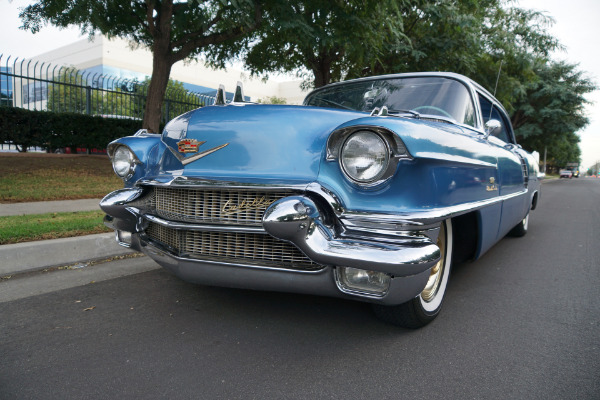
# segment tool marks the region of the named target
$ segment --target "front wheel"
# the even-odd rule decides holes
[[[434,320],[440,312],[448,282],[451,266],[453,246],[453,236],[451,220],[446,220],[441,224],[437,242],[441,254],[440,259],[437,264],[433,266],[430,272],[430,276],[424,289],[417,297],[405,303],[394,306],[389,306],[374,304],[373,309],[378,318],[395,325],[415,329],[422,327]]]

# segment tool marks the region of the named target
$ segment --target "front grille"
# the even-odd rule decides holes
[[[230,224],[248,226],[261,226],[262,216],[270,204],[277,200],[290,195],[288,191],[225,190],[213,190],[177,188],[154,187],[154,203],[157,215],[165,219],[193,223],[207,223]]]
[[[150,223],[146,231],[147,235],[153,240],[168,247],[172,252],[180,256],[235,263],[244,263],[270,267],[309,271],[322,269],[322,266],[313,262],[292,244],[274,238],[266,234],[226,232],[215,232],[180,230],[173,229],[154,223]]]

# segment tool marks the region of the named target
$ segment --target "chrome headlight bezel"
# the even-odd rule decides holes
[[[125,181],[127,181],[134,175],[137,165],[141,163],[133,151],[127,146],[119,143],[109,146],[108,153],[111,160],[113,169],[116,175]]]
[[[388,129],[379,126],[365,125],[355,125],[341,128],[331,133],[327,141],[326,160],[330,162],[337,161],[340,169],[347,181],[358,188],[367,189],[374,189],[387,182],[395,175],[399,161],[403,159],[412,160],[412,156],[408,152],[404,144],[398,135]],[[378,136],[383,142],[387,148],[388,154],[387,163],[381,171],[368,179],[354,179],[346,170],[343,164],[342,151],[349,138],[362,131],[366,131]]]
[[[387,143],[381,136],[374,132],[369,130],[357,130],[346,137],[340,148],[339,161],[341,167],[345,175],[352,180],[360,184],[369,184],[378,181],[385,172],[389,163],[391,152]],[[362,162],[363,166],[363,171],[359,172],[356,166]]]

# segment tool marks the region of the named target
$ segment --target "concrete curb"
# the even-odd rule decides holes
[[[100,210],[99,205],[100,199],[81,199],[79,200],[66,200],[54,201],[36,202],[14,203],[0,204],[0,216],[12,216],[30,214],[38,214],[64,212],[72,212]]]
[[[0,245],[0,258],[2,262],[0,266],[0,276],[5,276],[61,265],[65,265],[131,253],[132,251],[117,244],[114,233],[106,233],[84,236],[4,245]]]

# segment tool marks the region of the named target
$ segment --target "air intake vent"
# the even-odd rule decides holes
[[[524,182],[524,187],[526,188],[528,187],[529,175],[527,163],[525,159],[519,154],[517,153],[520,159],[521,163],[522,170]]]

